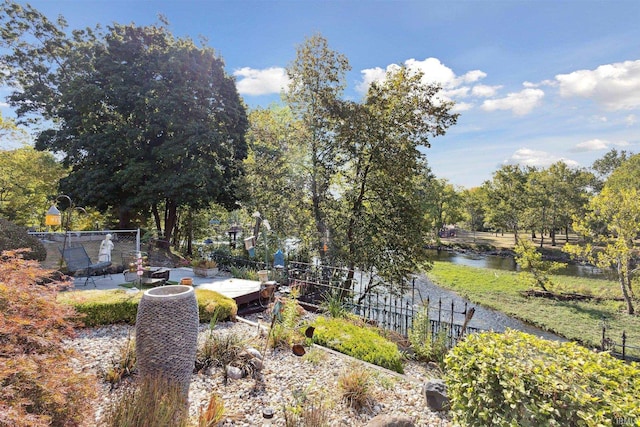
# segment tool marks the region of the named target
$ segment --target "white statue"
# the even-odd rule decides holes
[[[112,235],[107,233],[104,240],[100,243],[99,255],[98,257],[100,262],[111,262],[111,252],[114,248],[114,244],[111,240]]]

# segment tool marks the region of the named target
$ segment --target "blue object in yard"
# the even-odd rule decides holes
[[[274,268],[283,268],[284,266],[284,256],[283,252],[279,249],[275,252],[274,257]]]
[[[255,256],[255,249],[256,248],[252,247],[248,249],[249,254],[250,258],[254,258]]]

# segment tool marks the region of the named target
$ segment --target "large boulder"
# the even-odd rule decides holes
[[[443,380],[437,379],[433,379],[426,382],[423,386],[423,393],[426,399],[427,405],[432,411],[442,411],[448,409],[449,405],[449,399],[448,401],[446,386]]]

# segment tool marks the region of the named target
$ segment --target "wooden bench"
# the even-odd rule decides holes
[[[67,267],[69,274],[78,275],[87,275],[84,284],[85,287],[90,279],[96,288],[96,283],[92,276],[96,273],[101,273],[106,276],[106,269],[113,264],[110,262],[103,262],[93,263],[82,245],[59,249]]]

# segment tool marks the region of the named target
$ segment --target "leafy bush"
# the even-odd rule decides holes
[[[291,298],[284,298],[276,301],[276,311],[280,306],[280,310],[277,316],[277,320],[271,327],[269,335],[269,343],[273,348],[282,347],[288,348],[294,344],[304,342],[304,336],[299,329],[300,327],[299,323],[304,311],[296,299],[297,295],[294,291]]]
[[[335,318],[318,317],[314,322],[315,332],[313,339],[314,342],[356,358],[403,374],[402,357],[396,345],[383,337],[374,328],[364,325],[357,325],[345,319]]]
[[[496,426],[533,425],[584,426],[615,425],[621,420],[640,420],[640,367],[636,364],[627,364],[604,353],[595,353],[574,343],[562,343],[544,340],[524,333],[509,330],[503,334],[487,333],[471,335],[451,350],[445,361],[446,365],[445,379],[448,389],[454,422],[464,425],[491,425]]]
[[[57,283],[44,286],[34,284],[51,273],[40,268],[36,261],[22,259],[13,252],[7,250],[0,257],[0,426],[78,426],[92,410],[91,402],[96,393],[96,384],[94,376],[76,372],[74,359],[80,356],[64,347],[63,340],[72,338],[74,334],[72,319],[74,315],[73,308],[56,303]]]
[[[139,292],[133,293],[118,289],[116,290],[93,290],[66,292],[58,294],[58,300],[63,303],[74,307],[77,312],[82,316],[77,319],[82,321],[83,325],[89,327],[120,323],[135,324],[138,305],[143,293]],[[219,319],[234,319],[237,313],[237,306],[234,300],[224,296],[214,291],[196,288],[195,292],[198,303],[200,322],[209,322],[216,311]]]
[[[432,335],[430,320],[428,314],[428,307],[424,307],[414,315],[412,328],[409,332],[408,336],[412,349],[419,360],[430,361],[436,362],[442,367],[445,356],[449,350],[447,346],[447,330],[443,329],[439,331],[435,338]]]
[[[28,234],[25,228],[14,224],[7,220],[0,217],[0,254],[4,251],[26,248],[30,249],[30,252],[24,254],[24,258],[40,261],[45,261],[47,253],[45,246],[35,237]]]
[[[235,278],[246,280],[251,280],[256,281],[260,279],[256,270],[244,267],[231,266],[231,275]]]

